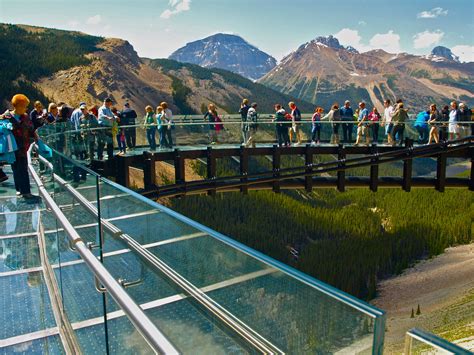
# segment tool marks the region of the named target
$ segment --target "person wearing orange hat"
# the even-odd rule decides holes
[[[17,94],[12,97],[11,103],[13,107],[13,110],[8,110],[3,114],[3,118],[9,120],[13,127],[12,131],[18,148],[15,152],[15,161],[11,165],[13,173],[15,187],[17,191],[17,194],[27,199],[36,197],[31,194],[28,170],[28,164],[27,155],[32,139],[37,140],[38,137],[34,129],[33,123],[27,113],[28,106],[30,102],[28,98],[22,94]]]

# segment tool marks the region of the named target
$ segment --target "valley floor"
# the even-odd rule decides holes
[[[385,352],[389,354],[402,353],[404,344],[404,335],[406,331],[414,327],[429,331],[469,349],[474,351],[474,244],[469,244],[446,249],[445,253],[432,259],[421,261],[401,275],[382,281],[379,285],[379,295],[371,303],[387,312],[387,320],[385,344]],[[411,318],[412,308],[415,312],[419,304],[421,314]]]

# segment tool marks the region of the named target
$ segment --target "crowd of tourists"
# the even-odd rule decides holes
[[[154,109],[149,105],[145,107],[143,119],[139,121],[137,112],[126,102],[122,110],[115,108],[112,98],[106,98],[100,106],[81,102],[77,108],[72,108],[64,103],[50,103],[46,109],[40,101],[34,102],[33,109],[28,113],[30,101],[25,95],[17,94],[11,100],[11,108],[0,116],[0,183],[9,179],[1,168],[3,164],[11,164],[17,193],[27,198],[31,195],[27,167],[27,154],[31,141],[39,139],[37,129],[44,126],[58,132],[54,149],[63,154],[66,144],[66,131],[68,136],[68,153],[79,160],[104,159],[104,151],[110,160],[114,155],[114,139],[118,150],[118,155],[124,155],[126,151],[135,149],[137,141],[137,126],[142,126],[146,131],[146,137],[150,150],[173,148],[173,113],[166,102],[162,102]],[[405,126],[409,118],[408,111],[401,99],[393,104],[388,100],[384,100],[384,112],[378,112],[376,106],[369,111],[364,102],[360,102],[355,110],[347,99],[342,107],[335,103],[326,114],[323,108],[317,106],[311,118],[311,136],[309,143],[316,145],[321,143],[322,124],[327,120],[331,133],[330,144],[376,144],[381,142],[380,131],[384,133],[386,143],[391,145],[402,144],[405,131]],[[419,134],[418,143],[423,144],[437,143],[441,140],[458,139],[464,133],[474,135],[474,120],[472,111],[463,103],[453,102],[439,110],[435,104],[431,104],[427,110],[419,112],[413,125]],[[274,113],[270,117],[275,127],[276,140],[279,146],[303,145],[302,115],[295,102],[288,102],[288,111],[280,104],[274,105]],[[249,103],[249,99],[244,99],[240,106],[239,113],[241,117],[241,142],[244,147],[256,147],[256,135],[260,122],[257,103]],[[224,126],[215,105],[210,102],[203,118],[208,124],[208,137],[210,145],[220,143]],[[78,173],[74,171],[75,178],[79,178]]]
[[[27,155],[31,142],[35,141],[43,145],[39,138],[37,130],[46,125],[46,129],[53,128],[53,132],[57,133],[54,147],[59,153],[63,153],[66,146],[66,134],[69,138],[68,152],[77,159],[82,160],[103,159],[105,150],[108,159],[112,159],[114,154],[114,138],[118,149],[118,155],[124,155],[127,149],[136,149],[136,136],[137,112],[126,103],[121,111],[114,107],[112,98],[106,98],[101,105],[88,105],[82,101],[76,109],[72,108],[63,103],[50,103],[46,109],[40,101],[34,102],[32,111],[28,112],[30,101],[24,94],[16,94],[11,101],[11,109],[6,110],[0,117],[0,183],[9,179],[2,168],[3,164],[10,164],[12,169],[15,187],[18,195],[27,198],[36,198],[31,193],[29,180]],[[147,136],[151,150],[156,149],[155,133],[159,130],[160,138],[160,145],[172,149],[173,143],[171,132],[172,124],[172,113],[166,102],[162,102],[158,107],[155,114],[149,114],[154,110],[148,105],[142,122],[147,132]],[[74,181],[85,178],[85,173],[73,168]]]

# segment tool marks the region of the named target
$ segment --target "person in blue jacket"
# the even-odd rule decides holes
[[[18,148],[13,133],[13,125],[8,119],[4,119],[0,114],[0,183],[6,181],[9,177],[2,171],[2,163],[12,164],[16,160],[15,156],[15,152]]]
[[[419,113],[418,114],[415,121],[414,126],[417,131],[419,135],[418,142],[419,144],[423,144],[427,143],[428,139],[429,131],[428,122],[430,118],[430,112],[429,110],[427,111],[423,111]]]

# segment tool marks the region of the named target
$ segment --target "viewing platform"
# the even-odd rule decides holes
[[[30,168],[32,191],[39,199],[25,200],[16,196],[11,178],[0,186],[2,205],[0,225],[1,262],[0,270],[1,294],[0,353],[168,353],[287,353],[316,352],[346,354],[383,354],[385,312],[194,221],[119,184],[121,177],[116,175],[117,183],[76,161],[71,140],[78,132],[41,134],[53,150],[52,158],[35,157],[31,151]],[[242,154],[268,156],[285,149],[262,143],[254,148],[222,145],[198,149],[194,146],[148,154],[137,149],[131,154],[91,164],[103,164],[104,172],[111,163],[117,168],[125,161],[150,156],[162,157],[165,162],[171,159],[179,168],[186,157],[197,159],[210,152],[203,160],[207,170],[212,170],[212,158],[237,155],[242,167]],[[407,349],[415,351],[419,347],[450,349],[460,354],[468,352],[429,334],[414,330],[407,335]],[[337,154],[339,146],[305,147],[285,148],[299,156],[313,148],[316,156],[322,155],[321,149],[332,155]],[[367,151],[372,147],[357,147],[350,155]],[[472,153],[472,146],[463,147],[459,141],[459,151]],[[380,147],[380,156],[397,150]],[[61,153],[52,142],[65,143]],[[303,165],[303,172],[310,166],[297,164],[296,174]],[[240,183],[244,176],[235,177]]]

